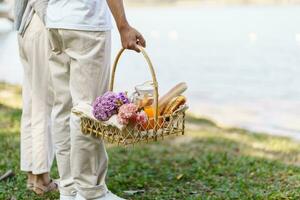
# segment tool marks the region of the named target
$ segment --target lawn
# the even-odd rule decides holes
[[[108,150],[110,160],[107,184],[111,191],[127,199],[164,200],[177,199],[181,200],[204,199],[296,199],[300,199],[300,143],[281,137],[275,137],[234,128],[228,129],[220,128],[210,121],[189,116],[186,135],[175,138],[170,138],[164,141],[138,145],[126,148],[109,145]],[[20,88],[10,85],[0,84],[0,175],[11,169],[15,172],[15,176],[4,181],[0,182],[0,200],[19,200],[58,199],[58,194],[50,194],[44,197],[38,197],[25,189],[25,174],[19,170],[19,122],[21,114],[20,105]],[[56,164],[52,171],[53,178],[58,178]],[[131,194],[126,193],[127,190],[144,191],[143,193]]]

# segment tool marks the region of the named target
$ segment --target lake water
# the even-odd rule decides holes
[[[190,111],[200,116],[211,118],[221,125],[234,126],[260,131],[271,132],[275,134],[285,135],[300,139],[300,6],[262,7],[251,6],[245,7],[238,6],[232,7],[196,7],[190,8],[131,8],[127,11],[130,22],[142,32],[147,40],[147,50],[156,68],[161,94],[180,81],[186,81],[189,86],[188,95],[190,106]],[[22,70],[18,58],[16,38],[15,33],[10,32],[11,27],[8,21],[0,20],[0,80],[16,83],[21,83],[22,77]],[[116,84],[119,90],[125,90],[151,78],[141,55],[127,53],[120,64]],[[118,34],[114,28],[113,39],[113,56],[120,47]]]

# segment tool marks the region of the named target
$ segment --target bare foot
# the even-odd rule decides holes
[[[34,175],[30,172],[28,172],[27,175],[27,189],[32,190],[33,190],[34,185],[35,175]]]

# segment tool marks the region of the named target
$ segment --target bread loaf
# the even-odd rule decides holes
[[[183,82],[178,84],[169,91],[163,96],[159,99],[158,103],[159,113],[162,114],[167,104],[174,98],[182,94],[187,88],[187,84]]]
[[[171,114],[179,108],[180,106],[185,104],[186,102],[186,98],[184,96],[180,95],[181,96],[178,96],[168,103],[163,112],[164,115],[168,115]]]

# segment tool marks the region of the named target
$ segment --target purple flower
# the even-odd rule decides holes
[[[129,100],[125,93],[119,93],[117,94],[113,92],[109,91],[102,96],[98,97],[97,97],[93,104],[93,114],[96,119],[103,121],[107,121],[113,115],[118,113],[118,110],[121,105],[129,103]]]
[[[120,94],[119,92],[117,96],[119,96],[117,98],[122,102],[122,106],[124,104],[126,104],[130,103],[129,98],[128,98],[126,93],[122,92],[120,92]]]

